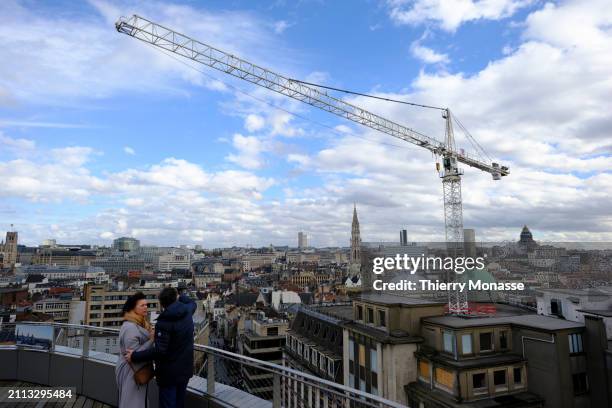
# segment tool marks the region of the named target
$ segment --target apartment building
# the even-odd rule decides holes
[[[439,316],[422,318],[422,336],[424,340],[415,354],[419,378],[406,386],[407,400],[410,406],[426,408],[439,407],[522,407],[529,408],[542,407],[569,408],[598,406],[593,404],[590,397],[589,378],[585,348],[585,328],[583,324],[531,314],[482,317]]]
[[[70,317],[71,304],[72,300],[70,298],[66,299],[58,298],[49,298],[34,303],[33,308],[34,311],[44,313],[53,316],[53,321],[59,323],[69,323]]]
[[[111,290],[105,285],[86,285],[84,290],[85,304],[85,324],[88,325],[104,327],[117,327],[121,326],[123,320],[122,315],[122,309],[124,304],[128,297],[136,292],[135,290]],[[157,297],[159,293],[158,289],[154,290],[142,290],[147,299],[149,313],[155,312],[160,313],[160,306]]]
[[[353,301],[353,320],[341,324],[343,331],[343,360],[344,384],[357,389],[407,405],[407,401],[404,386],[417,378],[417,363],[415,354],[422,339],[420,335],[421,318],[432,316],[439,316],[444,314],[445,300],[425,299],[381,293],[366,293]]]
[[[238,346],[240,354],[260,360],[277,364],[282,364],[283,353],[288,325],[288,321],[284,319],[274,319],[266,318],[265,313],[260,311],[256,313],[256,317],[246,322],[244,332],[241,337]],[[269,372],[260,370],[247,366],[242,366],[242,373],[246,390],[250,393],[265,399],[271,399],[273,390],[273,374]]]
[[[350,321],[353,317],[352,306],[348,305],[325,305],[306,307],[301,307],[292,322],[290,328],[287,332],[287,339],[285,347],[285,365],[304,371],[328,380],[343,384],[343,330],[340,324]]]

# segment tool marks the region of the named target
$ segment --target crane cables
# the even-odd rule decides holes
[[[219,82],[237,92],[269,106],[272,108],[286,113],[297,118],[307,121],[319,126],[327,129],[340,136],[350,136],[367,141],[371,143],[384,145],[401,149],[405,149],[405,146],[367,138],[354,133],[348,134],[339,130],[332,126],[312,119],[303,115],[298,114],[264,99],[254,95],[234,85],[220,79],[194,66],[162,49],[160,49],[149,43],[144,43],[159,52],[189,68],[190,68],[212,80]]]
[[[362,93],[349,90],[300,80],[292,78],[288,80],[298,83],[311,86],[343,93],[365,97],[384,101],[412,106],[443,111],[447,111],[446,108],[430,105],[423,104],[395,99],[388,98],[375,95]],[[456,116],[454,113],[450,116],[465,135],[467,139],[473,147],[477,155],[484,161],[486,156],[488,159],[492,161],[491,157],[471,134]]]
[[[308,82],[290,78],[289,80],[294,82],[317,87],[330,90],[361,96],[380,100],[413,106],[444,111],[447,109],[445,108],[429,105],[421,104],[405,101],[388,98],[381,97],[374,95],[361,93],[344,89],[327,86]]]

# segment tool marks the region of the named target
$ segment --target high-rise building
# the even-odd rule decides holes
[[[359,222],[356,209],[356,205],[354,205],[354,209],[352,222],[351,237],[351,251],[350,262],[351,266],[361,264],[361,243]]]
[[[138,250],[140,247],[140,241],[134,238],[128,237],[121,237],[114,240],[113,243],[113,249],[123,252],[132,252]]]
[[[408,241],[407,230],[406,231],[405,229],[400,231],[400,245],[402,246],[406,246],[408,245]]]
[[[476,250],[475,229],[464,229],[464,253],[466,257],[476,258]]]
[[[303,249],[308,247],[308,238],[306,233],[301,231],[299,232],[298,233],[298,247],[299,249]]]

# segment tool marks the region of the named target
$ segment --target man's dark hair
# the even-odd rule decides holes
[[[124,314],[128,312],[133,310],[136,306],[139,300],[141,300],[146,299],[145,295],[141,292],[136,292],[135,294],[128,297],[123,307],[122,312]]]
[[[176,301],[177,299],[178,293],[176,289],[172,287],[167,287],[161,290],[158,298],[162,307],[166,308]]]

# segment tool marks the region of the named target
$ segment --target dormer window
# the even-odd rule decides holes
[[[356,307],[356,317],[358,321],[363,321],[363,306],[359,305],[357,306]]]
[[[472,340],[472,336],[471,332],[466,334],[462,334],[461,337],[461,350],[462,354],[467,355],[471,354],[473,353]]]
[[[374,324],[374,311],[372,308],[368,308],[367,311],[367,323],[370,324]]]
[[[492,333],[490,332],[486,332],[484,333],[480,333],[480,352],[493,351]]]
[[[379,317],[379,326],[384,327],[388,326],[387,325],[386,318],[386,311],[382,310],[380,310],[378,311]]]
[[[504,350],[507,349],[508,349],[508,331],[506,330],[502,330],[501,332],[500,330],[499,337],[500,349]]]
[[[444,331],[443,332],[443,350],[448,353],[453,354],[455,353],[455,337],[454,332],[446,330]]]

